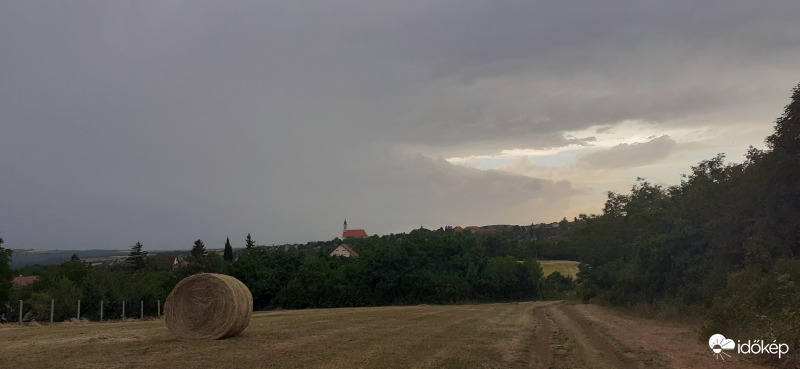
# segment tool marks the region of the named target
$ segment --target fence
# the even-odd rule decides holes
[[[77,300],[76,309],[68,312],[75,315],[68,316],[64,316],[63,312],[59,315],[63,317],[60,321],[65,321],[73,319],[81,320],[100,321],[123,320],[137,317],[140,319],[147,317],[153,317],[152,312],[156,313],[155,317],[162,317],[161,307],[162,299],[155,300],[155,311],[153,311],[152,306],[153,301],[138,300],[138,303],[124,300],[118,301],[103,300],[99,300],[99,310],[95,304],[94,308],[98,310],[88,312],[92,319],[86,316],[81,315],[81,300]],[[26,304],[23,300],[19,300],[19,309],[12,309],[10,304],[5,306],[7,311],[4,315],[6,319],[3,323],[19,323],[35,321],[39,323],[45,322],[47,318],[41,308],[36,309],[28,303],[26,308]],[[51,299],[49,306],[49,324],[55,323],[56,309],[56,299]],[[126,315],[126,305],[135,309],[133,315]],[[110,306],[105,302],[118,303],[116,307]],[[137,315],[135,310],[139,310]],[[84,310],[85,315],[88,311]],[[128,310],[129,314],[132,310]],[[18,314],[11,314],[13,312]]]

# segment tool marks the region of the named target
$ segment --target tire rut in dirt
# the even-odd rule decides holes
[[[558,332],[554,338],[553,345],[556,350],[552,367],[557,368],[577,368],[581,367],[602,368],[614,368],[631,369],[648,367],[637,356],[633,351],[624,346],[602,331],[594,323],[579,315],[569,304],[561,304],[549,307],[548,312],[558,326]],[[566,348],[565,352],[558,352],[558,344]]]
[[[531,345],[531,350],[528,359],[528,368],[533,369],[547,369],[551,368],[554,353],[553,338],[557,332],[557,328],[555,324],[545,312],[545,307],[535,308],[534,315],[537,325]]]

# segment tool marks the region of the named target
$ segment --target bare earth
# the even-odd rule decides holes
[[[243,335],[226,340],[196,342],[175,340],[161,320],[91,323],[85,324],[61,323],[51,326],[0,326],[0,367],[7,368],[357,368],[723,368],[763,368],[735,354],[725,362],[715,359],[705,342],[699,339],[693,327],[632,318],[596,305],[578,305],[561,302],[529,302],[497,304],[326,309],[291,311],[256,312]]]

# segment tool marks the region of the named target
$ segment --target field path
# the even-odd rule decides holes
[[[716,360],[707,346],[698,340],[697,334],[692,327],[624,316],[607,308],[595,305],[579,305],[567,303],[551,303],[538,306],[534,311],[535,325],[528,367],[536,369],[601,368],[637,369],[642,368],[717,368],[721,369],[742,368],[766,368],[739,357],[732,357],[726,361]]]

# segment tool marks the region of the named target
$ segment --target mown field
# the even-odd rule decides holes
[[[184,342],[173,339],[162,320],[76,324],[61,323],[54,326],[22,327],[0,326],[0,356],[3,368],[306,368],[480,368],[505,368],[514,366],[533,325],[532,304],[486,304],[482,305],[355,308],[255,312],[249,326],[240,336],[226,340],[202,342]]]
[[[724,362],[715,360],[706,343],[701,341],[692,327],[627,317],[595,305],[577,305],[560,302],[523,302],[479,305],[354,308],[256,312],[244,334],[227,340],[194,342],[175,340],[161,320],[91,323],[59,323],[53,326],[0,325],[0,367],[5,368],[285,368],[643,368],[759,368],[736,356]]]
[[[579,262],[574,261],[562,260],[540,260],[539,262],[542,268],[544,276],[547,276],[553,272],[557,271],[566,276],[568,275],[574,278],[577,276]]]

